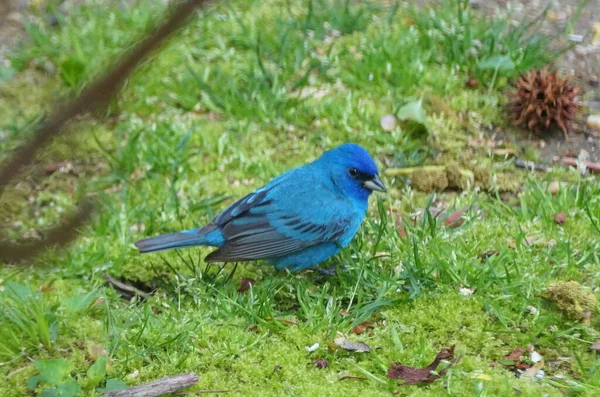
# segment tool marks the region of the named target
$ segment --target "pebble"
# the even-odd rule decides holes
[[[569,34],[568,36],[568,40],[574,42],[582,42],[584,37],[581,35]]]
[[[589,115],[587,119],[586,124],[588,127],[597,131],[600,131],[600,115]]]
[[[380,125],[383,130],[389,132],[393,131],[396,129],[397,123],[396,117],[393,115],[384,115],[380,120]]]

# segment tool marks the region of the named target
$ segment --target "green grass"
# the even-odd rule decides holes
[[[540,295],[555,280],[576,279],[589,289],[600,284],[600,186],[565,169],[542,175],[515,169],[509,161],[490,157],[484,149],[465,149],[468,140],[504,123],[504,92],[511,78],[556,56],[534,26],[514,25],[499,17],[490,21],[470,10],[464,1],[449,1],[434,10],[332,0],[223,3],[201,13],[160,52],[142,65],[100,121],[84,120],[70,126],[70,136],[56,140],[37,164],[69,159],[74,171],[46,176],[34,165],[23,182],[9,187],[0,201],[1,226],[13,236],[33,236],[58,221],[82,194],[93,194],[101,205],[94,219],[67,250],[47,252],[30,267],[2,266],[0,281],[0,395],[27,394],[28,379],[39,374],[36,391],[92,395],[123,382],[132,385],[191,370],[201,375],[199,384],[190,390],[230,390],[229,395],[398,395],[511,396],[518,390],[524,395],[596,395],[600,387],[600,360],[588,349],[599,337],[596,315],[588,325],[568,319]],[[312,160],[324,150],[348,140],[365,146],[383,169],[460,159],[463,166],[483,165],[495,176],[512,178],[524,186],[509,202],[473,187],[460,194],[446,192],[428,195],[410,188],[405,178],[386,178],[389,194],[373,198],[367,218],[351,246],[322,266],[337,266],[337,274],[318,281],[316,272],[281,273],[259,263],[220,267],[203,263],[207,247],[140,256],[131,243],[140,238],[201,225],[234,200],[290,168]],[[58,27],[42,21],[28,26],[30,40],[11,56],[14,76],[0,87],[1,159],[28,136],[31,124],[47,110],[55,98],[74,94],[139,36],[164,9],[160,2],[142,0],[135,2],[85,3],[59,15]],[[400,386],[385,376],[391,361],[413,366],[428,366],[440,348],[455,344],[461,359],[442,379],[424,386]],[[521,379],[499,366],[489,366],[516,347],[530,344],[545,357],[545,378],[539,381]],[[367,320],[376,323],[372,333],[351,336],[372,346],[371,353],[355,353],[329,348],[338,331],[352,335],[352,327]],[[439,205],[457,209],[472,205],[462,226],[452,229],[430,216],[409,221],[417,211]],[[421,100],[426,120],[402,123],[394,132],[383,132],[379,118],[414,106]],[[123,299],[105,282],[104,273],[156,292],[146,299]],[[547,185],[558,178],[568,183],[555,195],[548,193]],[[242,276],[258,280],[246,293],[237,292]],[[464,86],[470,75],[482,82],[476,90]],[[321,357],[329,361],[327,369],[317,369],[311,362]],[[567,222],[558,226],[552,217],[564,210]],[[472,296],[459,295],[462,286],[477,289]],[[343,375],[363,376],[367,380],[337,380]],[[321,346],[313,353],[304,349],[316,343]],[[398,232],[402,220],[407,236]],[[23,89],[34,78],[34,89]]]

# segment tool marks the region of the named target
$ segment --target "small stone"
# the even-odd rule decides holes
[[[312,352],[316,351],[319,347],[320,346],[319,343],[316,343],[311,346],[307,346],[305,347],[306,351],[311,352]]]
[[[393,115],[384,115],[380,120],[380,125],[383,130],[387,132],[390,132],[395,130],[397,125],[397,120],[395,116]]]
[[[537,363],[539,361],[543,359],[543,357],[539,353],[534,350],[530,354],[530,359],[533,363]]]
[[[537,314],[538,311],[536,307],[529,305],[531,306],[527,306],[527,308],[530,314],[533,315]]]
[[[574,42],[582,42],[583,40],[583,35],[568,34],[568,40]]]
[[[549,184],[548,188],[548,192],[552,195],[556,195],[559,192],[560,188],[560,183],[557,181],[553,181]]]
[[[459,288],[459,295],[463,296],[467,296],[472,295],[475,293],[476,289],[472,288],[468,288],[463,287]]]
[[[586,125],[590,128],[600,132],[600,115],[591,115],[587,117]]]

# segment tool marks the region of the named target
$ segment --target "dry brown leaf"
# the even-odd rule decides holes
[[[508,368],[523,370],[529,368],[529,365],[520,361],[519,358],[525,354],[525,349],[521,347],[515,347],[512,352],[502,357],[502,365]]]
[[[342,317],[346,317],[350,315],[351,313],[343,309],[340,309],[339,312]]]
[[[499,149],[494,149],[490,152],[494,155],[500,157],[511,157],[516,155],[516,151],[514,149],[504,148],[497,148]]]
[[[555,222],[558,224],[564,224],[566,220],[566,213],[564,212],[560,212],[560,213],[555,215],[554,218]]]
[[[477,79],[474,77],[469,77],[469,79],[465,82],[465,86],[469,88],[474,88],[478,87],[479,83]]]
[[[455,364],[458,360],[454,358],[454,345],[450,348],[442,348],[432,363],[424,368],[415,368],[406,366],[399,363],[392,362],[392,365],[389,369],[387,374],[388,378],[395,379],[400,379],[406,381],[401,385],[409,385],[426,382],[432,382],[444,375],[449,368],[449,366],[441,370],[436,374],[432,373],[438,366],[442,360],[450,361],[451,364]]]
[[[97,344],[93,344],[95,345],[90,345],[88,348],[88,353],[90,357],[93,361],[96,361],[99,357],[104,356],[108,357],[108,353],[105,349],[103,345]]]
[[[44,284],[41,286],[40,291],[43,292],[41,293],[54,291],[56,287],[54,283],[54,280]]]
[[[544,366],[544,360],[542,359],[535,363],[534,365],[524,371],[523,376],[534,377],[538,371],[542,369]]]
[[[584,161],[583,164],[587,169],[595,173],[600,173],[600,163],[588,161]],[[577,158],[573,157],[563,157],[561,161],[562,161],[563,164],[575,167],[578,167],[578,162]]]
[[[401,224],[398,228],[398,233],[401,238],[405,238],[407,235],[405,228],[403,224]]]
[[[313,363],[316,367],[320,369],[327,368],[328,366],[328,361],[325,359],[316,359],[318,360],[314,360]]]
[[[596,351],[596,354],[599,355],[600,355],[600,341],[596,341],[590,348],[590,350],[592,350]]]
[[[249,278],[242,278],[241,282],[240,283],[240,287],[238,288],[238,292],[243,293],[247,291],[250,287],[256,283],[256,280]]]
[[[105,298],[103,297],[99,297],[92,303],[91,307],[95,307],[101,305],[105,302]]]
[[[368,328],[374,328],[375,323],[368,321],[366,321],[354,327],[352,331],[356,335],[364,333]]]
[[[42,170],[46,175],[50,175],[62,169],[63,173],[71,170],[72,169],[72,165],[70,162],[66,161],[62,161],[60,162],[48,164],[42,166]]]
[[[464,223],[464,217],[463,219],[464,211],[458,211],[453,213],[452,213],[446,218],[445,222],[444,222],[447,227],[452,228],[456,228],[460,226]]]
[[[338,332],[338,336],[334,340],[335,345],[338,347],[348,351],[365,352],[370,352],[371,348],[365,343],[361,341],[352,341],[348,339],[342,334]]]

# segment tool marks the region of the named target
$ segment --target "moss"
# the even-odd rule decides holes
[[[439,191],[443,191],[450,185],[444,168],[437,167],[434,169],[427,169],[424,167],[414,172],[411,177],[411,183],[417,190],[426,192]]]
[[[464,190],[468,188],[468,186],[472,184],[474,180],[474,175],[472,171],[462,168],[458,162],[454,161],[450,161],[446,163],[446,174],[449,182],[449,186],[458,188]]]
[[[551,285],[547,289],[548,297],[557,304],[557,305],[569,319],[580,320],[584,318],[586,312],[593,313],[596,307],[596,297],[592,292],[584,290],[578,282],[572,280],[570,281],[560,281]]]
[[[496,176],[495,186],[497,186],[498,190],[502,192],[510,192],[515,193],[520,190],[520,181],[518,177],[510,173],[498,173]]]
[[[492,185],[492,174],[490,168],[484,165],[478,164],[480,165],[475,166],[473,170],[474,176],[478,186],[480,186],[485,189],[489,189]]]

